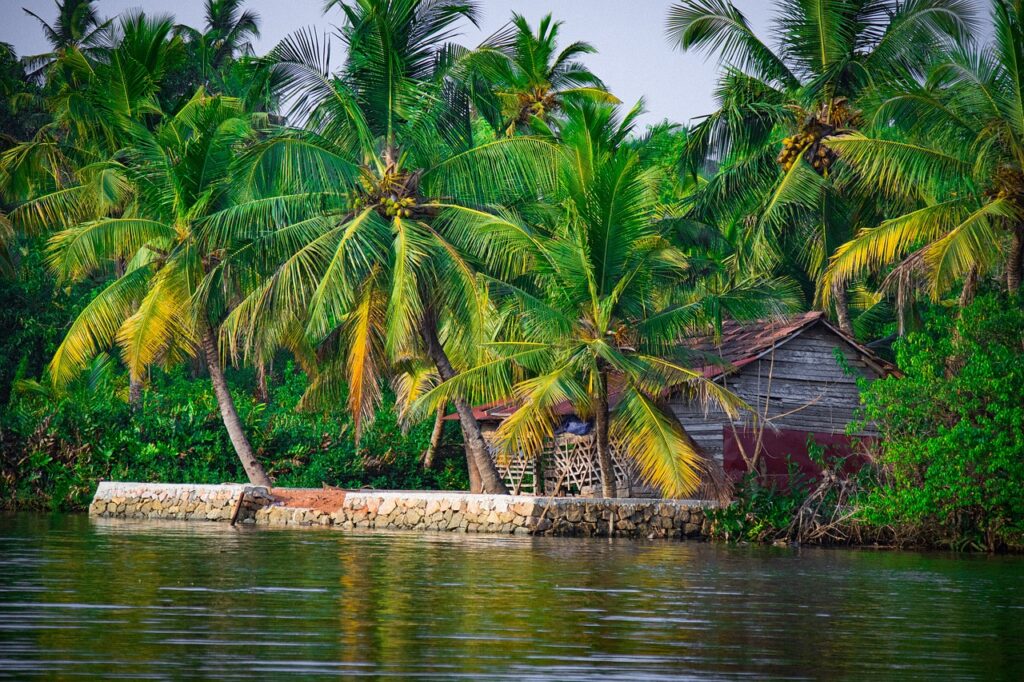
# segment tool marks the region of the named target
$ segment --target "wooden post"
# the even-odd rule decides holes
[[[237,520],[244,502],[245,490],[243,489],[235,503],[230,519],[230,526],[233,527],[235,526]]]

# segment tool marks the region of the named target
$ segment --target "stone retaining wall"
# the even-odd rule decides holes
[[[236,484],[211,485],[138,483],[126,482],[101,482],[89,508],[89,514],[93,516],[138,519],[156,519],[229,521],[241,495],[242,503],[237,520],[243,522],[247,519],[252,523],[256,510],[272,504],[274,499],[266,488]]]
[[[105,517],[229,521],[240,495],[243,499],[237,521],[242,523],[275,526],[329,526],[345,529],[352,528],[574,536],[601,536],[667,538],[696,538],[708,535],[707,509],[710,503],[690,500],[560,498],[490,495],[434,491],[352,491],[344,494],[344,499],[332,510],[291,507],[278,504],[266,488],[237,485],[208,486],[101,482],[89,514]]]

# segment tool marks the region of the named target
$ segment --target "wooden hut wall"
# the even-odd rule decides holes
[[[859,406],[858,375],[876,379],[881,375],[866,362],[858,351],[823,324],[817,324],[785,342],[759,360],[743,367],[735,373],[725,377],[724,384],[742,398],[762,416],[765,412],[765,402],[769,403],[768,416],[776,428],[811,432],[842,434],[857,414]],[[719,411],[706,412],[699,406],[678,399],[672,405],[674,412],[691,435],[709,454],[721,462],[723,453],[723,428],[731,431],[726,416]],[[847,364],[858,376],[847,374],[834,355],[837,348],[842,352]],[[870,427],[863,430],[860,435],[876,435]],[[751,426],[747,418],[737,422],[737,426]]]

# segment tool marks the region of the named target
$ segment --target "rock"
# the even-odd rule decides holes
[[[515,502],[510,506],[511,511],[516,514],[522,516],[530,516],[532,513],[535,506],[533,502]]]
[[[530,526],[530,529],[536,533],[544,532],[552,528],[552,522],[548,519],[541,519],[537,518]]]

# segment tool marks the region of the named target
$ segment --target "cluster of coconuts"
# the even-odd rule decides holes
[[[543,118],[545,114],[556,106],[556,100],[555,95],[546,88],[536,88],[530,92],[518,93],[518,98],[520,113],[519,117],[522,122],[526,122],[531,115],[539,118]]]
[[[412,214],[412,210],[415,205],[415,200],[411,197],[404,197],[397,200],[391,197],[384,197],[381,203],[384,207],[385,213],[388,217],[398,217],[409,218]]]
[[[378,205],[382,207],[386,216],[391,217],[398,217],[409,218],[412,214],[412,210],[415,206],[415,200],[411,197],[405,197],[400,199],[396,199],[390,196],[386,196],[378,200],[374,197],[363,195],[359,195],[352,202],[352,210],[358,212],[369,206]]]
[[[818,173],[822,173],[834,163],[836,156],[834,152],[822,144],[822,139],[810,132],[803,132],[791,137],[786,137],[783,141],[783,147],[777,158],[777,161],[787,173],[802,154],[806,159]]]
[[[369,203],[368,199],[361,195],[355,197],[351,202],[353,211],[358,212],[362,211]]]
[[[1008,165],[1001,165],[994,172],[990,189],[985,191],[986,196],[997,199],[1007,199],[1013,197],[1018,197],[1024,200],[1024,173],[1021,169]]]

